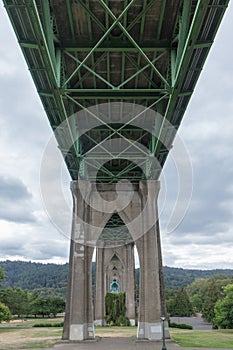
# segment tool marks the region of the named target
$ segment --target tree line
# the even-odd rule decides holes
[[[39,295],[48,296],[61,296],[65,298],[66,294],[68,271],[68,264],[64,264],[60,265],[56,264],[46,264],[30,262],[16,261],[5,260],[0,262],[0,266],[4,271],[7,277],[2,282],[2,289],[13,288],[19,288],[30,291],[36,291]],[[165,288],[177,290],[190,284],[197,278],[209,278],[214,275],[219,274],[223,274],[230,278],[233,274],[233,270],[228,269],[206,270],[194,270],[169,267],[165,266],[163,269],[164,273]],[[93,262],[92,268],[93,286],[95,282],[95,262]],[[140,270],[138,267],[135,272],[136,274],[136,284],[139,285],[139,276]]]
[[[64,298],[58,296],[44,297],[39,295],[35,292],[31,292],[24,290],[20,288],[8,288],[6,289],[0,289],[0,321],[9,321],[12,317],[12,315],[16,315],[19,317],[27,317],[31,316],[38,317],[56,317],[57,314],[65,311],[65,302]],[[0,283],[5,277],[2,269],[0,267]]]
[[[65,307],[64,297],[67,283],[66,281],[68,270],[68,265],[43,264],[19,262],[3,262],[8,269],[6,273],[0,266],[0,282],[3,288],[0,291],[0,321],[4,319],[6,320],[13,315],[24,316],[31,315],[47,317],[64,311]],[[232,270],[211,270],[207,271],[179,269],[164,267],[165,276],[165,280],[173,282],[166,285],[166,303],[168,315],[173,316],[190,316],[195,313],[201,313],[204,319],[212,323],[214,327],[233,328],[233,285]],[[44,271],[45,275],[43,280],[44,286],[38,283],[33,284],[34,289],[28,288],[30,279],[26,277],[29,270],[34,272],[34,281],[40,281],[41,271]],[[19,285],[16,275],[12,272],[14,266],[22,283],[25,277],[25,283]],[[138,290],[140,270],[136,268],[136,290]],[[93,287],[95,278],[95,263],[93,263]],[[185,284],[183,280],[185,277],[188,282],[191,278],[191,283]],[[227,272],[223,274],[213,274],[218,271]],[[49,280],[49,273],[53,276]],[[62,287],[62,293],[60,289],[59,282]],[[177,282],[175,282],[176,275],[177,273]],[[59,281],[57,286],[55,281]],[[37,272],[40,277],[36,276]],[[181,285],[181,288],[176,287]],[[206,276],[204,278],[199,276]]]

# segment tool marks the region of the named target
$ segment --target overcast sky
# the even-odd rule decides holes
[[[192,164],[193,174],[193,189],[191,201],[185,216],[178,226],[172,225],[170,220],[178,193],[178,177],[175,160],[178,148],[176,142],[165,167],[162,183],[161,199],[166,189],[166,198],[160,220],[164,265],[187,268],[233,268],[233,96],[233,50],[232,43],[233,23],[232,18],[233,6],[231,2],[201,75],[179,131],[179,135],[184,141]],[[51,137],[51,130],[10,24],[1,2],[0,10],[0,165],[0,260],[13,259],[60,263],[68,261],[71,214],[69,210],[71,203],[69,188],[70,178],[64,166],[62,173],[65,202],[61,203],[60,197],[56,193],[57,180],[56,175],[60,168],[48,169],[45,179],[49,194],[53,194],[50,203],[49,213],[53,223],[47,214],[48,209],[44,206],[41,194],[40,177],[41,163],[47,143]],[[62,159],[54,141],[54,153],[57,159]]]

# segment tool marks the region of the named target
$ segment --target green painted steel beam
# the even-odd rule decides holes
[[[73,88],[65,89],[61,89],[62,93],[68,94],[66,93],[74,94],[72,93],[82,94],[89,93],[93,93],[93,97],[95,93],[99,94],[103,93],[110,96],[115,93],[119,94],[135,94],[135,96],[140,96],[141,93],[149,93],[154,94],[154,97],[162,94],[166,94],[170,92],[170,90],[168,89],[159,89],[161,88],[155,89],[140,88],[136,89],[137,88],[130,89],[114,87],[110,89],[105,89],[101,88],[97,89],[71,89]]]
[[[75,100],[80,100],[91,99],[96,98],[101,100],[112,99],[123,99],[121,100],[133,99],[142,100],[140,99],[151,100],[157,100],[162,97],[167,98],[169,93],[167,90],[154,89],[100,89],[62,89],[63,98],[67,98],[71,97]],[[38,94],[42,97],[54,97],[53,93],[48,91],[40,91],[39,89]]]
[[[54,36],[52,22],[52,14],[50,8],[50,4],[48,0],[44,0],[40,3],[42,4],[42,9],[44,25],[44,29],[45,37],[46,39],[49,52],[54,69],[56,65],[55,49],[54,42]]]
[[[133,52],[137,53],[138,49],[128,42],[122,40],[117,42],[114,38],[112,42],[106,41],[102,43],[96,48],[95,47],[95,52]],[[143,42],[140,46],[144,53],[145,52],[158,52],[169,51],[170,49],[170,45],[168,42],[160,43],[156,41],[157,42]],[[77,52],[88,52],[92,49],[95,44],[95,42],[92,43],[94,44],[86,43],[87,42],[81,43],[79,42],[74,44],[70,43],[63,43],[61,46],[62,49],[66,51]]]
[[[183,54],[185,46],[187,42],[187,35],[189,28],[191,18],[190,13],[191,15],[192,0],[187,0],[183,1],[183,6],[181,18],[178,20],[180,21],[179,25],[178,44],[177,52],[176,56],[175,75],[177,74],[178,67],[181,61],[181,58]]]
[[[73,21],[72,15],[72,11],[71,7],[70,0],[66,0],[66,5],[68,13],[69,22],[72,36],[73,41],[75,37],[75,31]]]
[[[159,40],[161,35],[162,26],[164,21],[165,7],[166,9],[167,0],[163,0],[161,6],[160,15],[158,28],[157,33],[157,40]]]
[[[176,71],[173,83],[173,91],[170,96],[169,100],[164,117],[164,121],[166,120],[170,121],[174,113],[174,109],[177,102],[178,97],[182,95],[185,92],[182,92],[182,87],[187,76],[189,69],[191,69],[190,65],[190,61],[192,57],[195,53],[197,43],[200,36],[200,29],[204,22],[209,9],[213,7],[209,5],[209,1],[198,0],[188,33],[186,38],[181,56],[177,64]],[[204,47],[205,51],[205,56],[201,62],[201,66],[197,67],[195,79],[193,83],[193,90],[195,86],[197,80],[200,74],[206,58],[208,54],[210,47],[210,42],[208,42],[208,45]],[[226,10],[229,1],[226,1],[221,15],[218,20],[218,23],[215,23],[215,30],[211,41],[213,41],[217,30],[219,26],[225,10]],[[154,151],[157,155],[160,153],[163,146],[161,142],[158,140]],[[187,102],[183,109],[181,109],[180,118],[181,119],[184,113],[187,106]],[[160,136],[162,135],[164,124],[162,124],[159,135]],[[191,93],[187,91],[188,97],[191,97]],[[164,162],[165,162],[166,157],[165,155]]]
[[[102,76],[95,72],[95,70],[91,68],[84,64],[83,65],[83,67],[97,78],[104,82],[107,85],[111,88],[113,89],[116,87],[112,85],[109,81],[109,80],[104,79]],[[68,52],[65,51],[64,53],[68,55],[70,57],[76,62],[79,64],[80,64],[83,62],[79,60],[79,59]],[[92,65],[93,67],[94,65],[94,61]]]
[[[137,48],[133,47],[130,43],[122,41],[114,42],[106,42],[102,43],[99,47],[95,49],[95,52],[121,52],[136,53],[138,52]],[[148,42],[150,43],[143,42],[140,46],[144,53],[145,52],[151,53],[158,52],[169,52],[171,48],[171,44],[168,42],[161,42],[155,41],[157,42]],[[71,52],[88,52],[92,49],[94,44],[76,42],[73,46],[69,43],[63,43],[59,46],[62,51]],[[19,40],[20,47],[26,48],[39,49],[38,43],[29,41]],[[206,48],[210,47],[213,43],[213,41],[197,41],[193,48]]]
[[[165,85],[165,86],[169,86],[169,84],[167,80],[165,78],[154,65],[141,48],[129,33],[124,27],[121,23],[116,17],[103,0],[99,0],[105,9],[113,19],[117,24],[122,31],[126,36],[132,44],[138,51],[138,53],[142,55],[142,56],[145,60],[151,67],[159,78],[162,80]]]
[[[122,83],[116,87],[119,88],[120,88],[133,79],[145,71],[150,65],[148,64],[141,68],[140,67],[139,63],[135,62],[133,58],[126,54],[126,56],[130,62],[134,63],[133,64],[137,69],[138,70],[127,79],[126,80],[122,80]],[[157,61],[162,57],[163,57],[163,52],[162,54],[153,59],[152,62],[153,64]],[[145,75],[143,76],[152,83],[152,78],[150,79]],[[140,59],[140,56],[139,57]],[[135,88],[136,90],[136,87]]]
[[[116,24],[120,23],[120,20],[136,0],[131,0],[130,2],[122,12],[119,16],[119,17],[115,19],[114,23],[106,30],[104,34],[95,45],[88,53],[84,59],[74,71],[66,81],[64,84],[65,87],[73,77],[81,68],[93,53],[95,52],[96,48],[100,46],[100,45],[104,40],[110,33],[112,29],[116,26]]]
[[[124,178],[134,181],[158,176],[161,169],[155,169],[151,157],[157,156],[162,167],[169,151],[159,140],[168,132],[165,128],[166,120],[170,121],[177,130],[202,68],[229,0],[222,0],[219,5],[209,0],[182,0],[173,3],[177,15],[176,19],[169,18],[169,26],[174,19],[173,28],[166,27],[165,19],[172,7],[169,1],[143,0],[138,7],[135,0],[121,2],[123,10],[114,9],[114,0],[101,0],[94,5],[91,1],[77,0],[73,2],[66,0],[60,0],[61,13],[66,17],[66,29],[61,26],[61,16],[55,17],[57,9],[50,0],[25,0],[21,5],[15,0],[3,0],[30,71],[54,131],[61,122],[66,121],[68,127],[56,135],[61,150],[73,180],[79,176],[95,181],[94,173],[99,169],[97,181],[114,182]],[[92,115],[101,126],[98,130],[90,131],[83,137],[79,138],[80,133],[75,122],[69,122],[68,117],[77,111],[92,105],[114,101],[131,102],[143,104],[146,110],[152,108],[165,117],[157,138],[147,135],[142,131],[135,130],[131,125],[141,115],[132,115],[123,126],[111,125],[104,121],[97,107],[97,115]],[[123,152],[108,151],[104,146],[104,142],[111,142],[116,137],[128,143]],[[157,11],[153,25],[153,37],[147,25],[152,24],[150,13],[154,5]],[[142,143],[148,140],[147,151],[142,152],[138,144]],[[83,10],[74,12],[72,6]],[[80,18],[82,12],[82,24],[76,23]],[[109,122],[113,116],[109,108]],[[58,20],[58,25],[54,34],[54,26]],[[123,160],[126,153],[130,160]],[[202,58],[198,62],[195,55]],[[120,72],[115,66],[119,64]],[[168,147],[172,140],[170,136]],[[69,143],[73,146],[68,149]],[[170,34],[166,36],[171,28]]]

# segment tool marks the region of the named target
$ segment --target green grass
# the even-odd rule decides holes
[[[59,323],[63,321],[63,318],[58,317],[56,318],[29,318],[19,319],[17,318],[10,322],[4,323],[1,324],[0,327],[9,328],[24,328],[33,327],[34,325],[41,324],[54,324]]]
[[[217,348],[228,348],[233,349],[233,330],[220,330],[202,331],[184,330],[174,329],[170,329],[170,333],[172,338],[182,347]]]
[[[16,322],[13,326],[0,326],[0,349],[8,350],[31,349],[37,349],[41,348],[52,347],[57,341],[61,340],[62,331],[62,327],[49,327],[37,328],[31,327],[36,323],[56,323],[58,319],[29,319],[23,322],[24,327],[19,327]],[[233,330],[219,330],[203,331],[185,330],[173,328],[170,328],[171,337],[182,347],[215,348],[227,348],[233,349]],[[95,327],[95,332],[97,336],[104,337],[131,337],[136,336],[137,328],[135,327]]]

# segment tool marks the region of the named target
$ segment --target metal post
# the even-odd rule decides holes
[[[162,323],[162,349],[160,350],[167,350],[165,342],[165,316],[163,316],[161,317]]]

